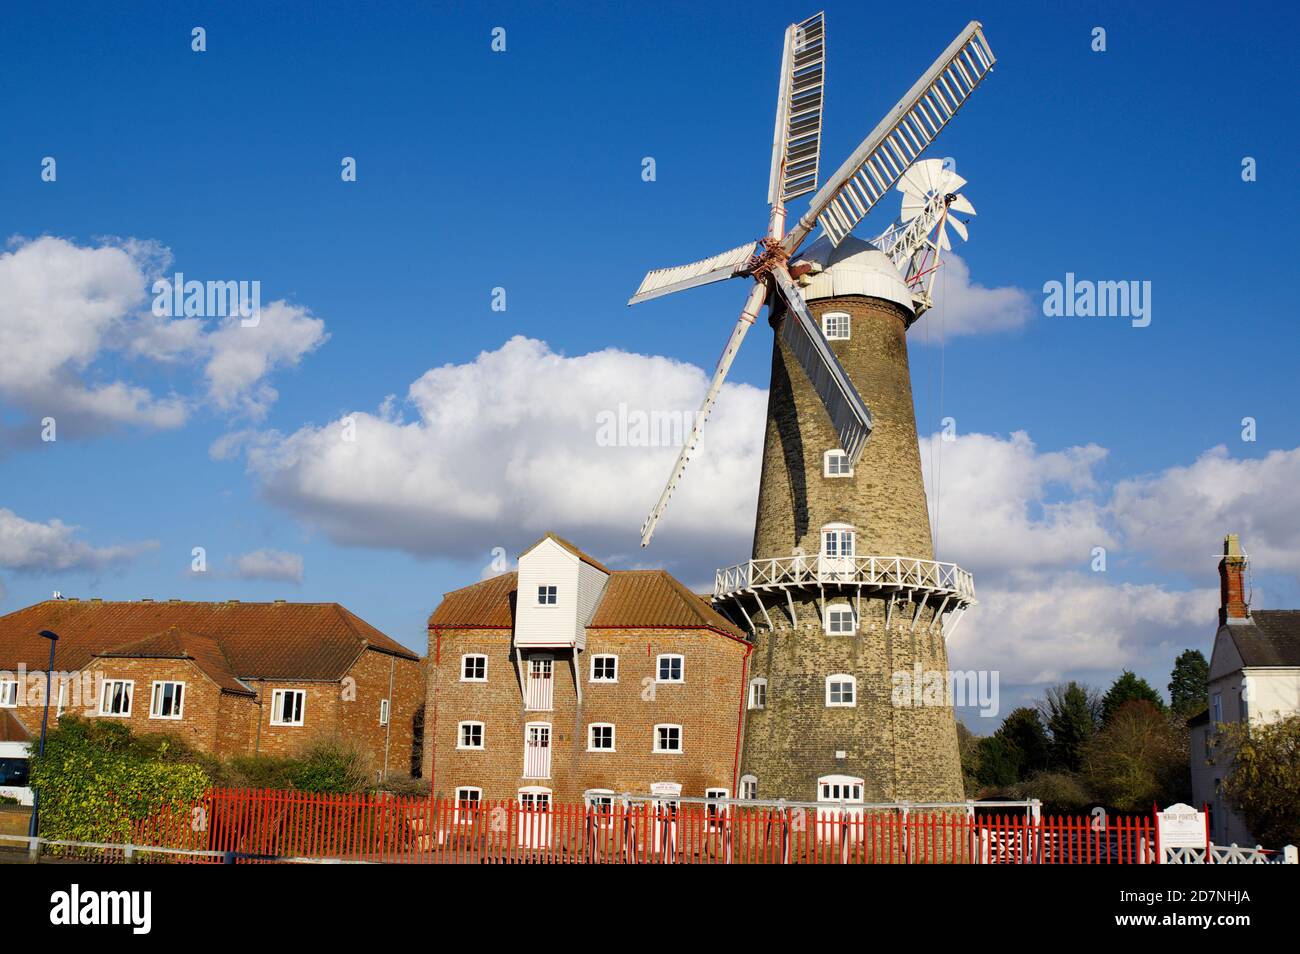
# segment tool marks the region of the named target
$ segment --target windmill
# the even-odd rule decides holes
[[[852,467],[858,460],[872,429],[871,413],[834,354],[804,301],[797,280],[819,268],[816,262],[799,259],[806,240],[818,224],[830,245],[837,248],[886,194],[902,181],[904,219],[877,240],[894,264],[904,270],[918,314],[927,307],[939,252],[948,247],[947,227],[965,239],[965,227],[952,213],[973,214],[974,208],[955,191],[965,182],[948,169],[916,160],[990,72],[996,60],[977,21],[970,22],[819,190],[817,186],[820,155],[826,43],[824,14],[819,13],[785,30],[767,202],[770,209],[766,236],[698,262],[649,272],[628,305],[733,277],[754,282],[720,358],[693,427],[681,451],[668,482],[642,528],[642,547],[647,546],[672,494],[681,479],[737,351],[764,303],[787,312],[779,331],[820,398]],[[816,190],[805,213],[786,231],[787,202]]]

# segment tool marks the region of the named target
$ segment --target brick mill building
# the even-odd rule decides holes
[[[511,799],[532,808],[557,802],[602,803],[621,792],[709,797],[735,794],[742,712],[747,692],[748,643],[742,631],[666,572],[654,570],[612,571],[561,538],[549,534],[520,555],[518,569],[447,594],[429,619],[429,672],[426,770],[436,795],[468,801]]]
[[[0,617],[0,711],[32,739],[39,737],[50,642],[38,634],[44,629],[58,634],[51,726],[66,713],[122,721],[138,733],[169,733],[220,757],[261,754],[290,756],[323,739],[356,747],[375,775],[408,775],[418,766],[424,686],[421,658],[337,603],[140,601],[52,599]]]

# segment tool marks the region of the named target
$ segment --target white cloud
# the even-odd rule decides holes
[[[1189,573],[1202,573],[1215,564],[1224,533],[1238,533],[1255,569],[1281,571],[1300,577],[1300,497],[1294,490],[1300,483],[1300,449],[1272,451],[1263,459],[1233,459],[1223,445],[1207,450],[1190,466],[1174,466],[1156,475],[1121,481],[1115,488],[1112,508],[1129,546],[1149,554],[1160,564]]]
[[[206,402],[218,411],[260,418],[277,393],[265,380],[275,369],[291,366],[326,340],[323,323],[301,307],[277,301],[261,308],[261,324],[250,328],[233,319],[158,318],[149,310],[151,280],[170,265],[170,251],[153,241],[109,240],[83,247],[64,239],[48,236],[32,240],[15,239],[0,261],[0,400],[37,420],[54,417],[60,439],[94,436],[123,425],[165,429],[181,426],[195,407]],[[133,359],[133,370],[144,376],[167,364],[202,364],[205,388],[193,395],[156,394],[146,382],[118,377],[121,358]],[[9,434],[12,440],[34,439],[36,428],[28,426]]]
[[[82,248],[59,238],[41,237],[0,254],[0,388],[0,398],[37,416],[67,417],[60,425],[69,434],[127,423],[159,428],[178,427],[186,417],[185,407],[175,396],[157,397],[144,388],[120,380],[90,384],[84,376],[93,363],[123,335],[128,316],[145,301],[143,264],[161,254],[155,246],[139,243]]]
[[[85,570],[99,570],[127,561],[159,545],[156,541],[105,547],[94,547],[74,537],[78,528],[55,519],[42,523],[24,519],[8,509],[0,508],[0,567],[28,572],[51,572]]]
[[[304,308],[277,301],[260,309],[260,321],[254,326],[244,326],[238,317],[224,319],[218,328],[206,336],[207,361],[204,370],[209,386],[209,394],[215,405],[225,412],[237,408],[250,417],[261,418],[278,394],[264,379],[275,368],[296,365],[304,355],[313,351],[327,340],[323,321],[314,317]]]
[[[604,446],[598,440],[598,416],[602,412],[634,422],[638,414],[679,413],[687,426],[707,387],[706,373],[690,364],[611,349],[572,357],[552,352],[544,342],[518,337],[470,362],[431,369],[411,385],[406,400],[417,416],[404,421],[388,402],[375,413],[352,414],[353,440],[346,419],[288,434],[235,434],[213,445],[213,455],[228,456],[242,446],[265,494],[343,544],[403,549],[419,555],[490,559],[492,547],[502,546],[511,555],[549,529],[560,532],[598,555],[669,566],[693,581],[748,551],[757,491],[766,396],[748,385],[725,385],[698,450],[648,552],[640,557],[638,529],[669,475],[678,447]]]
[[[945,338],[1000,332],[1022,327],[1033,315],[1032,299],[1025,290],[1012,286],[989,288],[971,280],[969,268],[962,258],[948,251],[936,277],[933,290],[934,307],[921,319],[934,324]],[[926,341],[926,335],[920,335],[913,340]]]
[[[978,605],[970,609],[949,643],[950,660],[956,669],[998,669],[1002,683],[1014,685],[1047,685],[1073,677],[1090,681],[1089,673],[1100,673],[1108,684],[1124,668],[1167,675],[1178,652],[1189,646],[1207,646],[1216,624],[1217,589],[1173,590],[1153,584],[1108,583],[1101,575],[1057,573],[1038,577],[1026,585],[980,587],[977,576]],[[1164,684],[1157,675],[1152,684],[1163,690]]]
[[[299,554],[270,549],[260,549],[237,556],[235,560],[235,575],[241,579],[290,582],[300,584],[303,579],[303,557]]]
[[[1105,503],[1097,500],[1094,470],[1105,458],[1106,450],[1094,444],[1041,453],[1025,432],[1019,430],[1006,439],[977,433],[962,435],[945,442],[939,433],[921,441],[922,465],[932,512],[936,514],[941,557],[984,572],[1012,573],[1089,564],[1093,546],[1113,547],[1114,537],[1105,524]]]

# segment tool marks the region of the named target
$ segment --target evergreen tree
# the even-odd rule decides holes
[[[1114,682],[1103,698],[1102,703],[1102,723],[1109,723],[1122,705],[1132,701],[1148,701],[1160,711],[1164,711],[1164,703],[1156,690],[1143,678],[1126,669]]]
[[[1037,707],[1050,737],[1051,766],[1073,772],[1080,768],[1083,747],[1096,731],[1101,720],[1101,703],[1096,690],[1073,681],[1066,684],[1059,684],[1048,689]]]
[[[1039,714],[1034,708],[1020,707],[1010,712],[994,735],[1015,748],[1019,755],[1019,778],[1023,779],[1033,773],[1047,768],[1051,761],[1050,741]]]
[[[1188,649],[1177,657],[1171,675],[1171,680],[1168,686],[1171,700],[1171,708],[1186,719],[1194,716],[1207,706],[1209,665],[1203,654],[1198,650]]]

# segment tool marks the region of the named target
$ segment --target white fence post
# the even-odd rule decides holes
[[[1300,864],[1300,853],[1295,845],[1288,845],[1283,848],[1283,864]]]

